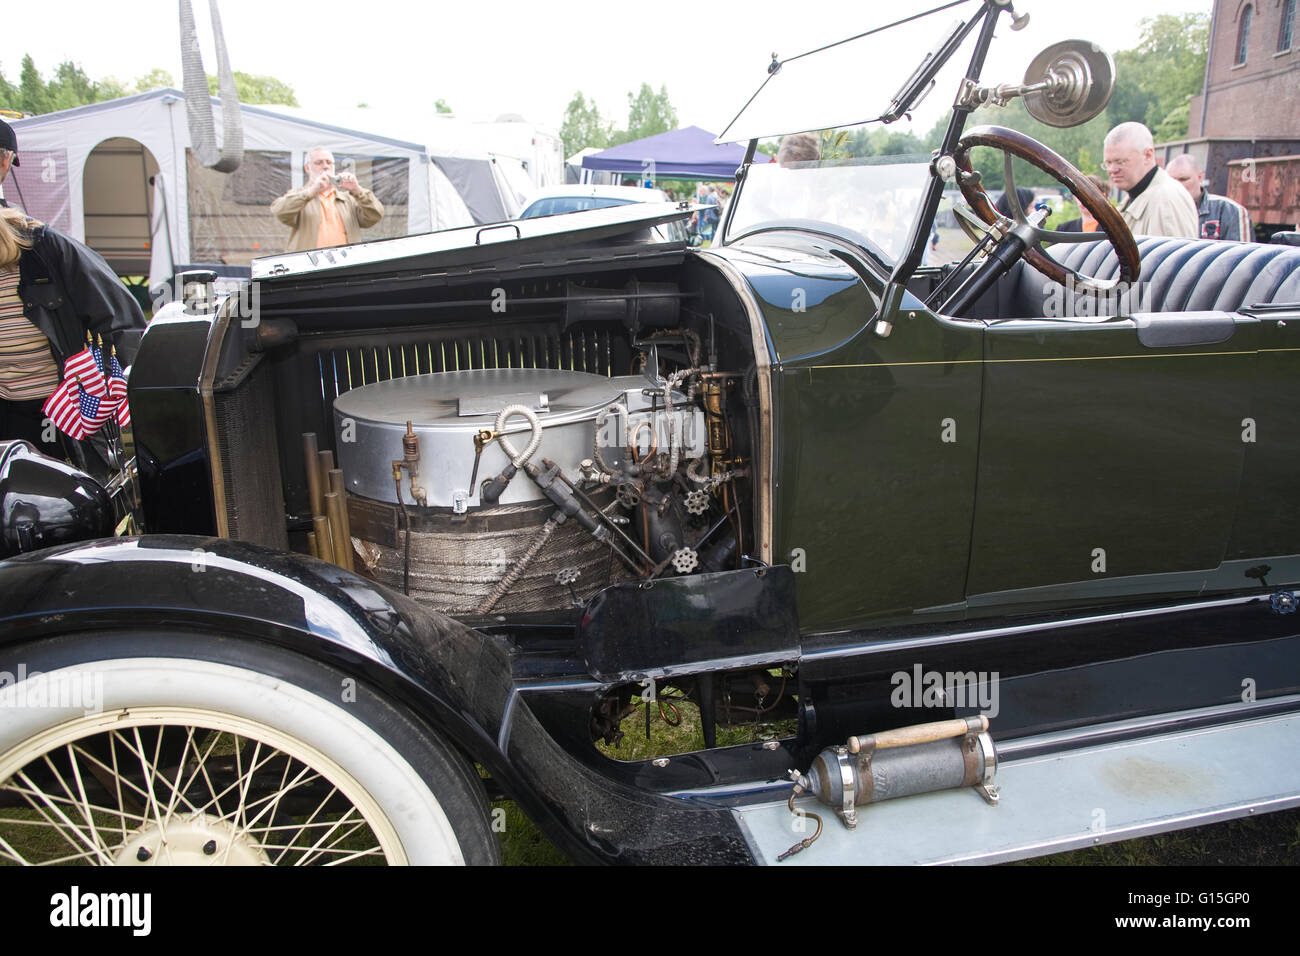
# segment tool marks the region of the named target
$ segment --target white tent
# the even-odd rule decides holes
[[[4,183],[6,200],[100,251],[121,274],[169,275],[175,265],[196,263],[246,265],[252,258],[282,251],[289,231],[268,212],[271,200],[302,182],[304,153],[317,145],[332,149],[340,166],[353,168],[362,184],[374,190],[386,207],[383,221],[362,235],[371,240],[511,218],[519,212],[518,192],[509,183],[522,172],[504,169],[512,161],[461,148],[442,150],[426,137],[401,132],[372,110],[350,111],[347,118],[367,121],[366,128],[316,120],[288,108],[241,105],[245,147],[243,164],[229,175],[201,167],[191,152],[183,93],[166,89],[11,122],[17,136],[21,163]],[[382,136],[361,129],[385,129]]]
[[[588,169],[583,166],[583,158],[601,152],[601,148],[593,147],[586,147],[567,159],[565,163],[565,183],[570,184],[618,185],[622,179],[621,175],[609,171]]]

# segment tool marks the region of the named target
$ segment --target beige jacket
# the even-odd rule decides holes
[[[1155,175],[1149,185],[1135,199],[1131,199],[1120,209],[1123,217],[1133,233],[1137,235],[1197,238],[1200,234],[1198,213],[1195,203],[1186,189],[1163,169],[1157,167]]]
[[[321,214],[320,204],[307,188],[292,190],[274,201],[270,210],[283,223],[292,229],[285,251],[292,252],[315,249]],[[334,201],[344,224],[349,245],[361,241],[360,230],[376,225],[384,216],[384,208],[371,190],[361,187],[358,196],[336,187]]]

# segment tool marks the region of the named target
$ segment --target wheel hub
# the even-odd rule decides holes
[[[249,866],[270,865],[271,859],[252,839],[248,833],[237,831],[227,820],[205,813],[196,813],[186,816],[172,816],[160,823],[152,823],[137,829],[114,855],[114,863],[125,866],[177,865],[182,866]]]

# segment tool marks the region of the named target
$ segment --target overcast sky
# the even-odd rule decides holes
[[[440,96],[466,119],[492,119],[509,112],[557,130],[571,96],[579,89],[620,127],[626,123],[626,94],[646,82],[667,88],[681,123],[720,131],[762,81],[771,52],[785,57],[939,3],[913,0],[748,0],[701,0],[692,4],[520,2],[516,0],[441,3],[323,0],[298,5],[271,0],[220,0],[219,7],[233,69],[273,75],[291,85],[310,114],[327,117],[331,106],[367,104],[411,111],[429,111]],[[30,53],[47,80],[60,60],[73,59],[95,80],[110,75],[129,82],[157,66],[181,80],[177,0],[133,0],[128,5],[96,0],[49,0],[7,6],[0,70],[16,84],[23,53]],[[1113,52],[1136,44],[1140,20],[1164,12],[1209,12],[1210,0],[1162,0],[1017,0],[1016,8],[1031,15],[1029,28],[1012,34],[1005,20],[984,73],[985,82],[1018,81],[1033,54],[1053,41],[1077,36],[1097,41]],[[207,0],[193,0],[207,72],[216,73]],[[926,52],[926,47],[891,50],[890,79],[898,84]],[[935,39],[966,8],[931,17]],[[952,96],[942,91],[925,104],[924,114],[936,114]]]

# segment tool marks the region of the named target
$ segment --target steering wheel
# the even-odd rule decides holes
[[[1104,293],[1120,283],[1132,283],[1138,278],[1141,268],[1140,254],[1135,239],[1120,213],[1092,183],[1070,163],[1049,148],[1030,137],[1011,129],[993,125],[973,128],[962,137],[952,155],[959,171],[957,181],[964,198],[985,224],[994,226],[1001,218],[970,166],[969,151],[980,145],[997,149],[1003,153],[1005,187],[1009,206],[1016,222],[1032,231],[1033,239],[1024,253],[1025,260],[1042,274],[1064,286],[1072,276],[1074,288]],[[1028,223],[1026,212],[1020,205],[1012,173],[1012,155],[1047,173],[1067,188],[1098,222],[1100,232],[1114,250],[1119,261],[1119,274],[1115,279],[1103,280],[1083,275],[1060,264],[1043,249],[1044,242],[1094,242],[1097,234],[1045,230]]]

